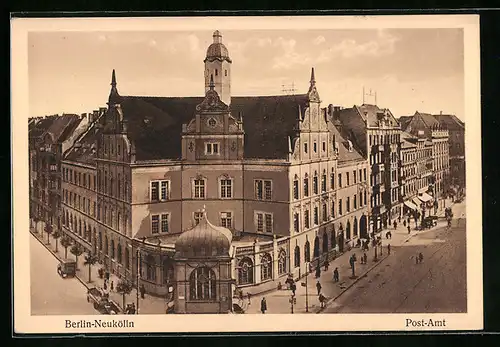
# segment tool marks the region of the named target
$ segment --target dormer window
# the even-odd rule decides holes
[[[209,142],[211,143],[206,143],[205,154],[210,155],[216,155],[220,154],[219,147],[219,143],[215,143]]]

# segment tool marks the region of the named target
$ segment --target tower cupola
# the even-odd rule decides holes
[[[214,89],[220,97],[222,102],[229,106],[231,102],[231,94],[230,89],[231,85],[230,81],[231,75],[231,69],[232,60],[230,59],[228,49],[222,42],[222,35],[217,29],[213,34],[213,43],[207,48],[206,58],[204,59],[205,67],[205,94],[210,88],[211,79],[213,81]]]

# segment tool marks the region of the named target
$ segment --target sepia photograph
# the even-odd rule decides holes
[[[433,16],[316,17],[92,18],[13,19],[12,69],[13,81],[12,150],[14,161],[14,275],[16,331],[43,333],[112,332],[285,331],[468,330],[482,329],[482,254],[479,59],[479,21],[477,16]]]

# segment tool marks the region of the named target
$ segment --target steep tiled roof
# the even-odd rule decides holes
[[[50,127],[55,120],[57,118],[53,117],[45,117],[47,118],[40,119],[31,130],[28,135],[33,138],[34,137],[39,137],[43,135]]]
[[[416,137],[411,134],[407,132],[402,131],[401,136],[401,147],[404,148],[409,148],[416,147]]]
[[[80,119],[78,115],[70,114],[66,114],[61,116],[56,117],[50,126],[47,130],[47,133],[51,134],[52,138],[53,138],[54,142],[63,142],[67,136],[69,136],[79,123]]]
[[[438,121],[440,124],[445,125],[447,129],[452,130],[461,130],[465,129],[465,123],[460,120],[459,118],[454,115],[449,115],[441,114],[439,115],[434,115],[434,116]]]
[[[195,116],[196,106],[203,101],[203,97],[158,97],[124,96],[121,103],[124,117],[128,122],[129,136],[135,142],[136,160],[177,159],[181,157],[181,140],[182,124],[187,123]],[[265,96],[231,97],[231,112],[234,117],[242,115],[245,134],[245,158],[286,158],[288,151],[288,136],[293,136],[297,123],[300,104],[303,108],[307,100],[307,95],[296,95],[292,96]]]
[[[345,133],[345,131],[342,131],[332,124],[332,122],[329,122],[329,129],[332,135],[334,136],[335,140],[338,144],[339,151],[338,155],[338,159],[339,163],[343,163],[351,161],[363,160],[364,159],[361,153],[357,150],[353,138],[352,142],[353,144],[353,148],[350,152],[349,149],[348,138],[352,138]]]
[[[398,123],[392,114],[389,109],[382,109],[375,105],[367,104],[363,104],[359,106],[355,106],[361,116],[363,120],[367,122],[367,126],[377,126],[378,120],[377,113],[387,111],[387,113],[392,126],[397,126]]]
[[[401,129],[406,129],[407,126],[410,122],[413,116],[401,116],[398,120],[401,126]]]
[[[72,161],[76,161],[90,165],[95,165],[95,161],[96,153],[93,148],[96,148],[97,140],[99,133],[95,131],[95,124],[85,133],[84,133],[68,151],[65,156],[65,159]]]
[[[426,113],[422,113],[417,111],[415,115],[416,116],[420,116],[425,125],[430,128],[431,127],[437,125],[439,125],[439,123],[435,117],[430,114]]]

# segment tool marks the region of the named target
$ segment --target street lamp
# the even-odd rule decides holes
[[[305,281],[306,297],[305,301],[306,307],[306,313],[309,312],[308,309],[308,279],[309,271],[306,271]],[[306,269],[309,269],[310,263],[308,262],[306,262]],[[304,286],[304,283],[303,284]]]

